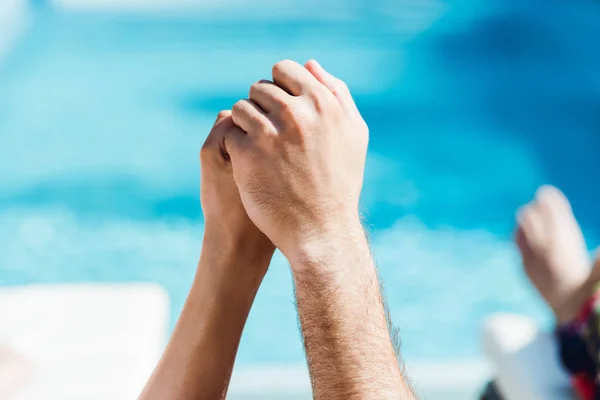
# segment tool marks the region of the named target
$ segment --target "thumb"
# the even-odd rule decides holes
[[[351,115],[354,115],[359,113],[353,98],[348,87],[345,82],[329,73],[315,60],[310,60],[305,64],[305,68],[320,82],[330,90],[337,98],[345,112]]]
[[[226,161],[231,161],[231,153],[235,153],[241,142],[245,140],[245,133],[234,123],[231,115],[231,111],[226,110],[220,112],[217,116],[215,123],[204,143],[201,154],[203,158],[217,156]]]
[[[211,130],[205,140],[200,154],[202,160],[207,160],[214,159],[215,155],[219,155],[225,159],[221,143],[222,144],[224,132],[234,125],[231,120],[231,112],[227,110],[219,112],[217,116],[216,120]],[[218,150],[221,150],[220,155]]]

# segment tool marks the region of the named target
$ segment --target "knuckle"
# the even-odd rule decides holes
[[[334,104],[335,97],[331,91],[325,88],[317,87],[311,91],[309,96],[315,107],[318,112],[322,112],[329,108]]]
[[[260,92],[262,88],[261,86],[262,84],[260,80],[252,85],[251,86],[249,92],[251,98],[255,96],[254,95]]]
[[[287,103],[282,106],[281,111],[281,122],[289,129],[295,129],[301,125],[309,119],[308,110],[308,106],[301,104],[291,104]]]
[[[303,131],[303,127],[309,126],[314,122],[316,115],[314,111],[310,106],[306,105],[302,105],[294,108],[290,113],[290,118],[288,119],[288,123],[291,128],[292,126],[294,130]]]
[[[275,64],[274,65],[272,69],[273,75],[276,75],[286,71],[289,66],[292,62],[291,60],[286,59],[281,61],[280,61]]]
[[[335,80],[332,86],[331,91],[333,94],[335,96],[348,94],[349,93],[349,89],[346,83],[342,80],[338,78],[335,78]]]
[[[273,96],[271,99],[274,105],[274,106],[283,111],[283,110],[288,111],[292,108],[291,99],[286,99],[279,96]]]
[[[366,121],[362,120],[362,129],[364,133],[368,136],[370,133],[370,129]]]
[[[259,133],[264,136],[273,136],[277,135],[277,131],[273,124],[261,123],[259,129]]]
[[[232,114],[238,114],[244,111],[246,105],[244,100],[239,100],[233,105],[232,110]]]
[[[350,91],[346,82],[338,78],[336,78],[336,83],[335,83],[338,90],[346,91]]]
[[[230,114],[230,111],[226,110],[221,110],[217,115],[217,121],[227,118]]]
[[[294,114],[295,106],[294,108],[290,102],[282,102],[280,104],[279,103],[280,111],[283,116],[288,118],[293,116]]]

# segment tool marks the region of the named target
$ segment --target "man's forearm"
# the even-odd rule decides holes
[[[299,312],[316,399],[409,399],[413,397],[402,377],[390,336],[376,271],[358,215],[369,137],[368,126],[360,114],[346,84],[326,71],[313,60],[303,66],[288,59],[273,65],[271,81],[262,80],[251,86],[248,99],[242,99],[233,106],[231,116],[237,128],[229,130],[223,139],[224,152],[230,156],[234,178],[249,218],[291,262],[296,286]]]
[[[410,399],[415,398],[402,375],[388,326],[388,321],[376,271],[365,235],[359,223],[355,228],[326,237],[296,260],[291,260],[296,286],[298,306],[315,399]]]
[[[205,243],[207,251],[203,253],[193,285],[179,320],[163,358],[139,400],[195,400],[202,399],[211,400],[224,398],[226,393],[243,329],[258,288],[263,276],[255,273],[255,265],[261,265],[260,270],[266,270],[270,259],[263,256],[257,258],[247,254],[243,256],[222,249],[217,243],[210,246]]]

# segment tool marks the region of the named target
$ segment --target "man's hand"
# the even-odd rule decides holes
[[[315,62],[309,62],[305,67],[290,61],[282,61],[273,67],[273,81],[260,81],[251,87],[249,99],[236,103],[232,111],[232,119],[239,128],[228,131],[225,138],[226,151],[231,155],[234,177],[247,213],[252,220],[286,256],[292,265],[299,313],[315,399],[410,399],[414,398],[402,375],[390,336],[383,298],[367,241],[360,222],[358,209],[368,142],[368,129],[358,111],[346,85],[326,72]]]
[[[331,81],[330,88],[319,81],[307,68],[292,61],[281,61],[273,67],[273,81],[259,81],[251,87],[249,98],[236,103],[232,110],[233,121],[240,128],[231,130],[226,135],[225,145],[232,158],[235,179],[246,210],[252,220],[290,260],[318,254],[321,237],[342,230],[361,230],[358,208],[368,142],[368,129],[357,109],[346,85],[340,80]],[[315,69],[321,68],[314,62],[308,65]]]
[[[221,112],[201,151],[202,177],[201,199],[205,217],[205,232],[202,252],[196,275],[190,293],[168,346],[157,368],[139,400],[212,400],[225,398],[243,328],[258,289],[267,270],[275,248],[271,242],[251,221],[244,210],[232,173],[231,162],[224,149],[224,139],[226,132],[234,127],[230,112]]]

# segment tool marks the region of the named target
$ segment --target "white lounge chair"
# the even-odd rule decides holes
[[[29,367],[24,386],[13,394],[10,400],[97,400],[136,399],[156,363],[165,344],[168,315],[168,297],[162,289],[154,285],[75,285],[47,286],[43,285],[0,289],[0,344],[26,361]]]
[[[495,368],[496,386],[505,400],[573,400],[577,398],[571,388],[568,376],[563,371],[557,357],[557,347],[552,334],[541,332],[535,322],[524,316],[509,314],[499,314],[491,317],[484,323],[482,342],[485,355]]]

